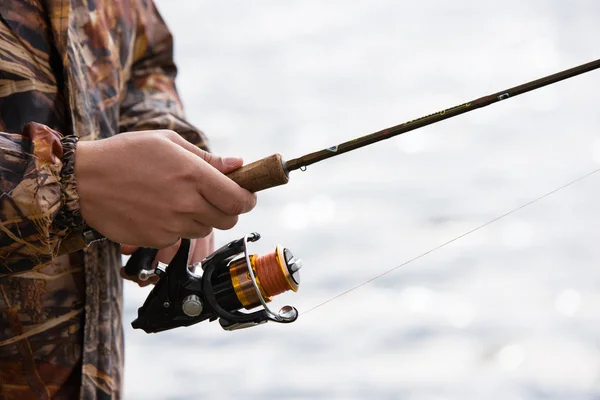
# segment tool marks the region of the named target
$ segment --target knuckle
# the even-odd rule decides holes
[[[213,163],[215,159],[215,155],[209,152],[204,152],[203,155],[204,162],[205,161],[210,164],[214,164]]]
[[[197,192],[198,177],[193,168],[183,168],[179,169],[174,169],[170,172],[171,182],[176,182],[179,184],[177,188],[177,193],[181,193],[176,197],[178,203],[179,202],[184,201],[188,202],[193,200],[194,196]]]
[[[162,246],[156,248],[161,249],[167,248],[177,243],[185,229],[185,225],[181,218],[172,218],[162,226],[161,232],[158,240],[160,240]]]
[[[172,130],[161,130],[160,132],[167,138],[171,140],[173,140],[177,139],[179,135],[176,132]]]
[[[174,206],[176,208],[176,212],[184,214],[191,214],[196,212],[199,208],[197,199],[192,196],[179,196],[178,200]]]
[[[230,215],[238,215],[244,213],[246,209],[246,202],[244,198],[240,197],[235,197],[233,198],[232,198],[227,208],[226,212]]]

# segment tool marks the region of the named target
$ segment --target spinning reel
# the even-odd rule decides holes
[[[143,330],[147,333],[155,333],[183,326],[189,326],[205,320],[213,321],[218,319],[222,329],[232,330],[250,327],[270,321],[289,324],[298,318],[298,311],[293,306],[284,306],[277,312],[273,312],[267,305],[271,298],[288,290],[297,291],[300,282],[299,270],[302,266],[302,261],[294,257],[290,250],[277,245],[276,251],[263,256],[248,253],[248,243],[258,241],[261,235],[253,233],[225,245],[207,257],[200,263],[188,264],[190,245],[190,240],[182,239],[178,252],[168,265],[161,263],[152,271],[152,264],[158,250],[142,248],[132,255],[125,267],[125,272],[129,275],[136,275],[144,281],[155,274],[160,278],[138,311],[138,318],[132,322],[132,328]],[[242,308],[249,310],[261,306],[260,310],[248,313],[239,312]]]

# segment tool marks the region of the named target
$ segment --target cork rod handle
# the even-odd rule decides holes
[[[226,175],[239,185],[251,192],[256,192],[288,183],[289,179],[288,174],[280,154],[275,154],[246,165]]]

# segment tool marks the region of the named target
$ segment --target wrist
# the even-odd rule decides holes
[[[95,186],[93,182],[98,180],[98,170],[100,163],[96,158],[96,153],[95,148],[98,144],[91,141],[84,141],[78,143],[75,162],[74,175],[77,184],[77,188],[80,212],[83,219],[89,223],[89,219],[93,220],[93,212],[89,209],[94,207],[94,197],[98,195],[94,191]]]

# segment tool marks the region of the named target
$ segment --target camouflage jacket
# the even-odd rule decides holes
[[[172,37],[151,0],[0,0],[0,399],[39,399],[56,398],[113,399],[122,397],[123,331],[121,319],[122,299],[121,263],[117,243],[102,241],[58,257],[58,250],[67,235],[76,234],[87,227],[80,216],[74,171],[76,137],[80,140],[97,140],[128,131],[151,129],[172,129],[199,146],[205,146],[204,135],[185,121],[174,81],[176,70],[172,57]]]

